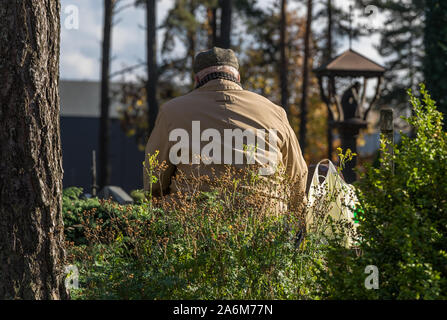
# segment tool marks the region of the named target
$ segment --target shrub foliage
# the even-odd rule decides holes
[[[320,269],[318,280],[324,289],[324,297],[343,299],[447,299],[447,136],[442,127],[442,114],[436,110],[435,103],[421,84],[419,99],[409,91],[410,101],[413,107],[413,116],[407,119],[414,131],[413,137],[403,136],[400,144],[394,146],[394,154],[388,153],[382,138],[380,169],[368,166],[358,185],[361,208],[358,212],[360,223],[358,229],[358,250],[346,250],[336,244],[328,247],[325,263],[326,269]],[[379,273],[379,289],[366,290],[364,283],[366,277],[365,268],[369,265],[377,266]],[[394,161],[395,171],[389,164]]]
[[[178,181],[190,192],[164,196],[159,200],[138,192],[132,193],[138,204],[125,206],[95,199],[78,199],[83,190],[75,188],[65,190],[63,203],[66,236],[69,243],[69,262],[76,265],[80,272],[80,289],[71,292],[73,298],[82,299],[312,299],[319,298],[344,299],[447,299],[447,137],[442,128],[442,116],[422,85],[419,98],[409,92],[414,115],[407,119],[415,131],[411,137],[404,136],[391,154],[382,139],[380,168],[368,166],[356,185],[359,201],[356,211],[357,226],[352,233],[352,225],[343,221],[334,221],[328,217],[335,195],[317,200],[314,207],[284,207],[296,193],[287,178],[279,173],[271,180],[265,180],[256,174],[256,169],[242,172],[228,167],[226,174],[211,180],[201,176],[195,181]],[[367,289],[365,268],[372,265],[379,270],[379,289]],[[344,245],[347,233],[353,237],[353,245],[348,248]],[[312,226],[304,225],[310,211],[314,222]],[[209,192],[200,191],[203,183],[212,184]],[[157,169],[151,166],[150,173],[157,182]],[[305,195],[299,195],[292,203],[302,203]],[[346,157],[341,154],[341,166]],[[326,230],[332,230],[330,238]]]
[[[191,192],[169,196],[132,206],[123,206],[107,201],[100,201],[98,207],[91,208],[85,207],[79,219],[83,232],[83,237],[70,245],[71,263],[76,264],[81,271],[80,289],[72,292],[73,297],[81,299],[283,299],[312,298],[313,293],[309,286],[313,281],[312,269],[316,251],[309,241],[303,243],[303,217],[304,207],[292,209],[282,212],[292,185],[278,175],[278,183],[272,183],[255,174],[256,170],[242,172],[228,167],[226,174],[213,179],[212,191],[207,192],[199,191],[202,177],[189,184]],[[67,218],[72,219],[73,210],[66,211]],[[265,196],[274,192],[275,198]]]

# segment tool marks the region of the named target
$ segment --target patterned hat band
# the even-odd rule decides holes
[[[213,66],[206,68],[202,70],[196,74],[197,82],[196,88],[200,87],[209,81],[217,79],[222,79],[229,80],[235,82],[240,85],[239,79],[240,77],[239,72],[236,68],[226,65],[221,66]]]
[[[208,74],[199,81],[198,81],[196,85],[196,89],[202,86],[211,80],[220,79],[228,80],[234,82],[240,86],[241,86],[241,84],[238,78],[239,77],[234,77],[233,75],[226,72],[216,72]]]
[[[198,81],[200,81],[206,76],[209,74],[219,72],[225,72],[230,74],[236,78],[239,78],[239,71],[235,68],[231,66],[225,65],[221,65],[223,66],[212,66],[204,69],[195,74],[198,79]]]

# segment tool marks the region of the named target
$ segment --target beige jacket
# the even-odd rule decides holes
[[[215,79],[185,95],[174,99],[161,106],[155,126],[146,147],[146,165],[148,161],[147,154],[154,154],[158,149],[159,153],[158,159],[160,162],[165,161],[168,166],[157,183],[153,184],[153,194],[159,193],[161,188],[165,195],[169,189],[175,192],[180,188],[170,181],[176,170],[181,170],[186,176],[211,175],[211,167],[217,172],[223,169],[223,164],[213,164],[196,166],[188,164],[173,165],[169,159],[170,148],[178,142],[169,140],[169,135],[172,130],[180,128],[186,130],[191,136],[192,121],[200,121],[200,132],[210,128],[217,129],[222,135],[223,142],[224,129],[254,130],[259,129],[275,129],[278,137],[276,155],[278,161],[286,170],[287,175],[293,179],[301,178],[299,189],[303,192],[305,191],[307,176],[307,166],[303,158],[299,144],[295,134],[289,124],[287,116],[283,108],[274,104],[267,99],[255,93],[243,89],[237,84],[229,80]],[[144,168],[144,189],[149,191],[150,181],[147,173],[148,168]],[[201,142],[201,148],[210,142]],[[265,150],[270,146],[268,139]]]

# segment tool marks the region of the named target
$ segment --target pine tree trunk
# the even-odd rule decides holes
[[[102,188],[110,184],[110,179],[111,171],[109,159],[110,129],[110,120],[109,115],[110,103],[109,86],[110,64],[110,57],[112,34],[113,12],[115,0],[104,0],[104,18],[103,35],[102,58],[101,90],[101,99],[100,108],[101,114],[99,132],[99,157],[100,173],[99,186]]]
[[[55,0],[8,0],[0,3],[0,164],[0,299],[60,299],[67,298],[62,271],[64,262],[62,209],[61,198],[63,174],[60,139],[59,100],[58,88],[60,40],[60,2]]]
[[[299,139],[301,147],[303,154],[305,151],[306,146],[307,130],[307,123],[308,101],[309,75],[310,42],[311,31],[312,13],[312,0],[307,0],[307,16],[305,37],[304,41],[303,76],[302,96],[301,103],[300,126],[300,139]]]
[[[447,2],[439,0],[426,0],[424,38],[425,54],[423,62],[424,77],[428,88],[431,94],[437,102],[437,106],[440,111],[444,113],[444,118],[447,119],[447,67],[446,63],[447,59]],[[447,129],[447,121],[444,121],[444,128]]]
[[[333,12],[332,0],[327,0],[327,17],[328,21],[327,30],[327,45],[325,55],[325,62],[329,61],[333,55],[333,51],[332,28],[333,24],[332,17],[332,10]],[[331,114],[329,109],[328,111],[327,126],[327,145],[328,159],[332,160],[333,148],[333,135],[331,123],[332,119]],[[329,81],[329,89],[330,93],[329,96],[329,103],[331,100],[330,98],[335,91],[335,78],[330,78]]]
[[[285,110],[288,115],[290,113],[289,106],[288,76],[287,46],[286,32],[287,28],[287,0],[281,0],[281,13],[280,36],[280,58],[281,56],[280,65],[280,76],[281,98],[281,105]]]
[[[207,8],[207,16],[209,29],[208,32],[208,47],[211,48],[217,45],[217,33],[216,12],[216,8]]]
[[[191,67],[193,65],[196,52],[196,46],[197,40],[196,31],[198,31],[194,28],[195,29],[188,28],[187,33],[188,46],[187,49],[187,56],[191,63]],[[196,0],[195,2],[194,0],[189,2],[189,12],[194,16],[195,16],[197,8]],[[191,69],[191,83],[194,87],[195,77],[194,73]]]
[[[146,4],[147,6],[146,11],[147,15],[146,20],[147,28],[147,59],[148,79],[146,87],[147,94],[148,114],[148,119],[149,123],[148,130],[148,134],[149,136],[154,127],[158,112],[157,89],[158,75],[158,71],[156,57],[156,0],[147,0]]]
[[[220,39],[220,47],[225,48],[230,48],[231,46],[231,40],[232,18],[232,0],[221,0],[221,9],[222,7],[221,16],[221,23],[220,28],[221,26]]]

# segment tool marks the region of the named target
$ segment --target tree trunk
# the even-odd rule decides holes
[[[325,62],[329,61],[333,55],[332,24],[333,26],[332,15],[333,8],[332,5],[332,0],[327,0],[327,14],[328,18],[327,33],[327,45],[325,55]],[[332,160],[333,148],[333,136],[331,123],[332,119],[330,112],[328,109],[327,126],[327,135],[328,159]],[[329,79],[329,103],[331,102],[331,98],[335,92],[335,80],[333,77]]]
[[[187,51],[187,55],[189,59],[191,62],[191,66],[193,66],[195,56],[196,52],[196,41],[197,43],[196,29],[188,28],[187,32],[188,46]],[[197,5],[196,6],[196,1],[193,0],[189,2],[189,12],[194,16],[196,15]],[[191,69],[191,75],[190,73],[192,87],[194,86],[195,76],[193,71]]]
[[[427,0],[425,6],[424,44],[425,52],[423,63],[424,76],[427,87],[437,103],[438,110],[444,113],[444,119],[447,119],[447,63],[447,51],[446,47],[447,39],[447,2],[439,0]],[[447,129],[447,121],[444,121],[444,128]]]
[[[147,0],[146,3],[147,6],[146,11],[147,15],[146,19],[147,31],[147,65],[148,79],[146,87],[147,94],[148,114],[148,136],[150,135],[154,127],[158,112],[157,89],[158,75],[156,47],[156,0]]]
[[[301,103],[300,126],[300,143],[303,154],[305,151],[306,146],[307,126],[308,97],[309,77],[309,68],[310,46],[311,27],[312,19],[312,0],[307,0],[307,16],[305,37],[304,46],[303,76],[302,95]]]
[[[447,83],[446,79],[447,71],[447,51],[446,47],[447,39],[447,5],[446,1],[436,0],[428,0],[424,3],[426,7],[425,12],[424,41],[425,55],[423,61],[423,71],[427,87],[433,97],[437,102],[438,110],[444,113],[444,119],[447,119]],[[447,121],[444,121],[444,128],[447,129]]]
[[[209,29],[208,32],[208,47],[211,48],[217,45],[217,33],[216,12],[216,8],[207,8],[207,16]]]
[[[7,0],[0,4],[0,165],[0,299],[63,299],[68,297],[64,286],[63,267],[65,255],[63,247],[64,242],[61,198],[63,169],[60,138],[59,101],[58,89],[60,40],[60,2],[55,0]]]
[[[332,17],[332,0],[327,0],[327,32],[326,36],[327,40],[325,53],[324,56],[324,62],[326,62],[330,60],[333,54],[333,50],[332,29],[333,24]]]
[[[281,13],[280,36],[280,54],[281,58],[280,63],[280,76],[281,98],[281,104],[284,109],[288,115],[290,114],[289,105],[288,77],[287,45],[286,33],[287,27],[287,0],[281,0]]]
[[[111,171],[109,159],[110,129],[110,120],[109,115],[110,103],[109,86],[110,64],[110,58],[112,34],[113,14],[115,0],[104,0],[104,20],[103,33],[102,56],[101,92],[101,100],[100,104],[101,114],[99,130],[99,157],[100,173],[99,186],[102,188],[110,184],[110,179]]]
[[[232,0],[221,0],[221,24],[220,26],[221,30],[219,39],[220,45],[220,47],[225,48],[230,48],[231,46],[231,40],[232,18]]]

